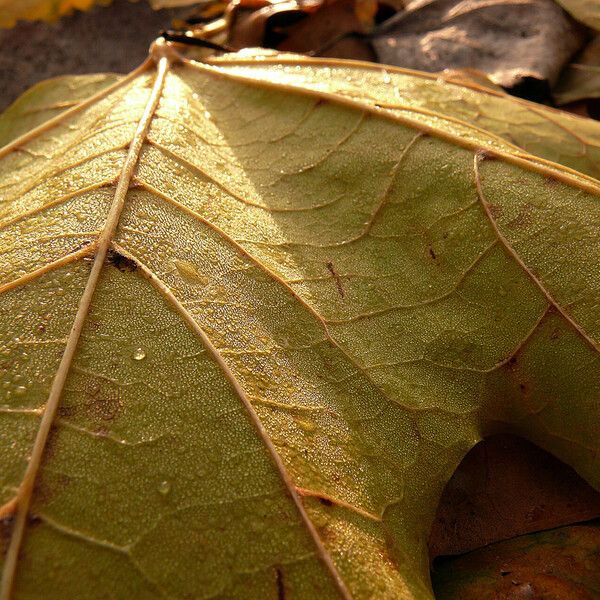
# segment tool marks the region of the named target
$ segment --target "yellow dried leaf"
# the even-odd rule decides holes
[[[555,454],[600,488],[597,430],[600,404],[598,235],[600,231],[599,186],[592,178],[526,153],[504,139],[437,111],[377,104],[382,92],[356,64],[283,57],[264,59],[233,55],[207,63],[193,62],[158,44],[153,61],[0,149],[0,505],[3,571],[0,599],[174,598],[432,599],[426,541],[444,485],[465,454],[488,433],[515,432]],[[361,96],[351,76],[363,82]]]

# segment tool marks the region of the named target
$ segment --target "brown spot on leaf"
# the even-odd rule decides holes
[[[95,433],[106,429],[102,422],[113,421],[122,410],[122,403],[119,389],[113,387],[109,384],[101,385],[96,381],[87,382],[83,391],[84,397],[83,402],[75,403],[68,405],[61,405],[58,409],[59,416],[66,418],[74,416],[81,416],[92,421]]]
[[[97,331],[101,328],[102,324],[98,321],[94,319],[89,319],[87,323],[88,330],[89,329],[93,331]]]
[[[42,522],[42,520],[39,515],[34,514],[30,514],[28,517],[28,524],[30,527],[34,527],[38,525]]]
[[[14,523],[14,518],[12,515],[0,519],[0,551],[2,555],[5,555],[9,545],[12,534]]]
[[[497,157],[488,149],[479,148],[476,152],[477,157],[479,161],[486,160],[495,160]]]
[[[114,250],[115,249],[110,249],[107,254],[107,263],[113,266],[119,270],[123,272],[135,272],[137,269],[137,264],[131,259]]]
[[[41,505],[47,505],[53,502],[71,483],[71,479],[67,474],[52,470],[37,479],[35,483],[34,492],[37,503]],[[51,433],[48,439],[45,454],[45,460],[48,461],[56,454],[58,447],[57,436]],[[29,518],[31,523],[35,524],[40,520],[31,514]]]
[[[533,207],[529,204],[525,204],[519,212],[517,216],[508,223],[507,226],[512,229],[524,229],[532,225],[533,221],[532,214]]]
[[[321,539],[326,546],[330,544],[334,544],[338,536],[333,528],[326,524],[322,526],[318,527],[318,532]]]
[[[342,285],[341,279],[334,266],[332,262],[328,261],[325,265],[331,274],[334,280],[339,294],[341,298],[345,298],[345,292]]]
[[[433,260],[436,260],[437,256],[434,250],[430,245],[428,250],[429,252],[429,254]]]
[[[86,396],[85,412],[88,417],[95,422],[102,421],[113,421],[122,410],[122,402],[120,398],[120,394],[118,390],[106,387],[99,393]]]
[[[70,254],[73,254],[77,252],[90,245],[91,244],[91,240],[84,240],[78,244],[71,249]]]
[[[494,220],[495,220],[501,217],[502,213],[502,207],[498,205],[490,203],[488,203],[488,208],[491,215]]]
[[[71,405],[72,406],[59,406],[57,410],[57,413],[59,417],[66,418],[73,416],[77,412],[75,406]]]
[[[332,506],[333,504],[333,503],[330,499],[323,497],[319,497],[318,499],[321,504],[325,506]]]
[[[282,570],[278,567],[276,567],[276,578],[277,596],[278,600],[285,600],[286,596],[286,592],[283,574]]]

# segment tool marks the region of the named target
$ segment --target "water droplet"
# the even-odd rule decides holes
[[[133,353],[133,359],[138,361],[142,360],[146,357],[146,353],[144,349],[140,347],[140,348],[135,349]]]
[[[15,388],[14,392],[16,396],[22,396],[26,394],[27,388],[24,386],[19,386]]]
[[[314,433],[316,429],[316,425],[312,422],[305,420],[300,419],[296,419],[296,422],[301,429],[305,432],[309,434]]]
[[[169,494],[171,490],[171,485],[169,481],[163,480],[165,481],[160,482],[159,487],[158,485],[158,490],[160,494],[165,495]]]

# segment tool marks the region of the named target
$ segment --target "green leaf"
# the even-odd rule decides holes
[[[323,89],[378,106],[418,123],[434,123],[437,116],[444,115],[458,134],[480,140],[482,145],[490,144],[491,133],[508,142],[507,150],[514,152],[515,146],[537,156],[566,166],[596,178],[600,177],[600,122],[516,98],[474,81],[469,82],[460,72],[433,74],[357,61],[337,61],[303,58],[299,61],[292,55],[282,55],[270,61],[268,55],[255,62],[251,57],[254,50],[246,51],[235,60],[226,59],[229,72],[256,73],[258,77],[271,77],[268,73],[274,64],[280,64],[288,82]],[[48,114],[30,122],[32,126],[59,112],[57,104],[64,84],[73,90],[65,93],[70,99],[68,105],[84,100],[103,86],[113,83],[114,73],[50,80],[33,87],[0,117],[0,146],[27,129],[29,123],[12,111]],[[314,79],[314,69],[326,63],[329,68]],[[46,92],[54,104],[45,99]],[[484,128],[483,138],[477,133]]]
[[[0,470],[4,557],[2,598],[130,598],[432,598],[426,540],[445,483],[470,448],[490,432],[516,432],[561,458],[598,489],[598,323],[598,183],[588,177],[528,155],[485,131],[429,111],[378,107],[363,67],[346,64],[346,73],[363,77],[363,96],[349,96],[332,73],[341,64],[295,60],[300,78],[290,80],[288,58],[247,60],[235,55],[212,64],[189,61],[158,44],[156,60],[18,139],[1,150],[0,313],[2,386]]]

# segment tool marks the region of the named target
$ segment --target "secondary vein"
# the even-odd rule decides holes
[[[541,292],[549,303],[589,345],[593,349],[599,353],[600,348],[596,341],[590,337],[587,333],[565,310],[551,294],[540,279],[532,272],[501,231],[494,217],[491,212],[489,204],[486,199],[483,190],[479,169],[479,164],[483,158],[482,153],[476,152],[474,155],[474,175],[477,193],[485,214],[496,236],[506,251],[516,262]]]
[[[200,339],[207,351],[212,357],[244,406],[254,426],[271,457],[278,471],[282,481],[314,543],[319,557],[331,576],[343,600],[352,600],[352,597],[330,555],[325,548],[317,531],[306,511],[295,486],[281,458],[240,383],[206,333],[165,283],[154,274],[151,269],[116,243],[111,245],[121,254],[134,261],[139,269],[148,280],[173,306],[188,325]]]

